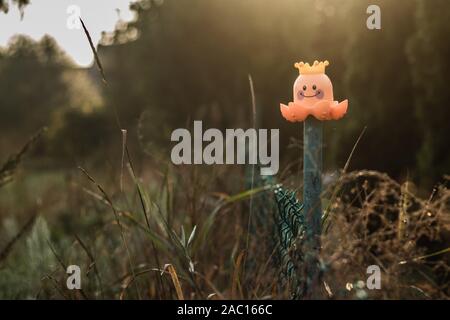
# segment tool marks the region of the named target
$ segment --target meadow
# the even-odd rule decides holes
[[[32,140],[1,169],[1,211],[16,214],[3,219],[0,282],[1,298],[52,299],[279,299],[302,298],[304,287],[304,217],[296,195],[301,188],[296,162],[286,167],[277,177],[256,175],[254,166],[206,166],[176,166],[167,161],[148,167],[142,163],[136,168],[129,153],[124,159],[122,170],[104,168],[91,171],[81,167],[70,170],[37,171],[23,158],[37,139],[46,139],[44,133]],[[414,184],[408,181],[400,184],[385,174],[374,171],[346,171],[345,167],[336,178],[328,181],[323,197],[324,212],[321,256],[322,280],[319,296],[325,299],[447,299],[449,293],[448,234],[450,193],[444,186],[439,186],[425,199],[416,196]],[[81,290],[68,290],[66,283],[68,265],[79,265],[82,271]],[[365,287],[369,265],[381,266],[381,290],[370,290]]]
[[[95,57],[91,68],[76,67],[49,35],[37,41],[18,34],[0,54],[0,299],[304,299],[308,287],[305,260],[310,252],[304,238],[308,228],[302,208],[303,172],[301,124],[287,124],[279,113],[279,103],[291,99],[293,80],[297,75],[292,62],[324,56],[332,61],[330,77],[335,85],[335,96],[349,98],[349,112],[343,120],[325,125],[319,285],[314,296],[321,299],[450,299],[450,211],[448,131],[448,44],[444,41],[450,32],[445,15],[432,19],[435,5],[427,1],[381,1],[383,26],[380,32],[365,29],[366,2],[350,0],[339,6],[332,0],[278,1],[261,0],[237,1],[141,1],[131,4],[137,18],[128,24],[119,21],[114,32],[106,33],[98,46],[89,39],[89,21],[84,21],[82,32]],[[260,175],[266,164],[173,164],[171,133],[178,128],[192,129],[195,120],[203,120],[204,129],[246,128],[280,130],[280,167],[275,175]],[[81,268],[81,290],[69,290],[67,268],[74,264]],[[367,282],[374,265],[380,269],[380,289],[370,289]],[[20,4],[26,14],[26,1],[11,1]],[[447,1],[436,0],[447,9]]]

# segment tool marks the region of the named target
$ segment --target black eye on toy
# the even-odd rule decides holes
[[[316,85],[313,85],[312,89],[313,87],[313,90],[315,90],[317,89]]]
[[[303,90],[306,90],[307,88],[307,86],[305,84],[303,87]]]

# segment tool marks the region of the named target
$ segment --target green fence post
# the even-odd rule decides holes
[[[307,291],[306,292],[307,297],[312,298],[318,293],[316,289],[320,287],[319,280],[320,272],[318,262],[318,257],[320,250],[321,222],[322,210],[321,202],[322,182],[322,140],[323,122],[309,116],[304,123],[304,175],[303,195],[305,222],[307,227],[306,232],[306,246],[305,267]]]
[[[304,267],[306,282],[305,298],[320,298],[321,286],[319,256],[321,245],[321,231],[322,209],[321,203],[322,181],[322,149],[323,121],[328,120],[338,120],[346,114],[348,106],[348,99],[340,102],[334,100],[332,82],[325,73],[325,69],[330,63],[326,60],[320,62],[316,60],[312,65],[308,63],[300,62],[294,65],[299,71],[299,75],[293,86],[294,101],[287,105],[280,103],[280,110],[283,117],[290,122],[304,122],[304,160],[303,211],[306,229],[304,255]]]

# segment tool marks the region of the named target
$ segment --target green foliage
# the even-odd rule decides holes
[[[382,30],[368,30],[365,25],[369,0],[361,1],[350,0],[338,5],[334,0],[267,0],[231,1],[175,0],[157,1],[143,0],[131,4],[138,18],[130,23],[119,22],[114,33],[104,35],[98,51],[108,83],[99,99],[100,81],[94,86],[91,80],[100,80],[96,69],[76,71],[49,37],[37,42],[19,35],[0,54],[0,125],[9,136],[0,139],[1,146],[17,141],[17,135],[35,130],[40,126],[59,121],[64,110],[72,108],[86,110],[105,106],[104,118],[113,109],[117,110],[123,127],[128,129],[130,140],[138,141],[147,149],[160,149],[167,153],[167,141],[171,131],[199,118],[212,127],[249,127],[250,119],[247,75],[251,74],[255,84],[260,126],[281,128],[281,145],[288,145],[288,138],[298,135],[298,128],[287,123],[280,117],[274,117],[279,102],[292,99],[291,87],[296,75],[292,63],[298,60],[328,59],[332,62],[327,71],[333,81],[336,99],[350,98],[349,115],[342,120],[325,126],[325,168],[341,167],[363,127],[368,128],[358,153],[351,162],[355,169],[369,168],[387,172],[395,177],[410,176],[422,178],[425,186],[434,182],[448,170],[450,158],[446,145],[448,108],[449,97],[445,88],[448,78],[447,48],[444,41],[449,31],[443,14],[433,18],[435,4],[424,1],[378,1],[382,14]],[[298,156],[292,150],[280,150],[284,160],[288,161]],[[443,1],[438,4],[447,13],[448,2]],[[383,147],[383,152],[374,152],[374,145]],[[92,117],[99,121],[99,113],[92,113]],[[96,141],[86,148],[95,149]],[[75,153],[78,146],[68,146]],[[27,81],[23,81],[23,74],[27,74]]]
[[[17,246],[14,250],[14,252],[0,268],[0,299],[35,299],[39,294],[42,287],[41,280],[46,274],[50,274],[55,265],[55,260],[48,243],[50,236],[50,232],[47,223],[43,217],[38,217],[31,231]],[[10,233],[7,229],[7,225],[3,225],[3,232]]]
[[[0,145],[4,148],[11,148],[17,143],[21,142],[28,136],[30,131],[34,131],[43,126],[48,126],[51,138],[40,152],[46,151],[55,156],[60,160],[71,160],[77,153],[80,157],[95,153],[101,143],[108,141],[111,132],[109,116],[101,109],[104,103],[97,87],[92,81],[85,70],[73,68],[72,63],[59,48],[54,39],[45,35],[41,40],[35,41],[25,36],[15,36],[10,42],[9,46],[1,51],[0,58],[0,111],[3,115],[0,119],[0,126],[6,134],[0,137]]]
[[[433,180],[448,169],[447,126],[449,96],[446,92],[448,44],[442,41],[449,32],[445,19],[432,19],[433,6],[423,1],[382,1],[383,32],[365,30],[365,9],[370,1],[348,1],[344,4],[329,0],[247,0],[168,0],[134,2],[131,7],[138,13],[138,19],[127,25],[119,23],[115,32],[104,37],[99,53],[109,83],[100,97],[91,70],[76,70],[49,36],[38,42],[18,35],[0,54],[0,125],[5,134],[2,140],[12,144],[23,132],[44,124],[50,124],[49,154],[54,160],[67,159],[78,163],[100,153],[102,161],[95,166],[96,180],[83,169],[88,178],[65,171],[54,181],[43,174],[34,176],[33,187],[26,190],[26,198],[16,194],[0,204],[0,211],[18,215],[13,219],[1,215],[4,226],[0,241],[16,245],[0,254],[0,298],[175,298],[173,285],[163,266],[174,265],[186,297],[284,298],[282,289],[288,287],[293,298],[303,297],[304,281],[301,270],[304,253],[302,245],[305,228],[302,206],[292,191],[279,186],[272,198],[268,192],[276,182],[274,178],[253,177],[250,187],[248,175],[242,180],[240,171],[221,167],[172,167],[166,163],[144,161],[146,166],[103,154],[102,146],[109,143],[117,150],[122,149],[121,138],[114,125],[109,107],[119,111],[119,117],[133,140],[137,122],[151,144],[149,153],[153,155],[165,150],[171,129],[199,117],[214,127],[250,127],[247,74],[254,78],[261,127],[280,127],[286,143],[288,136],[298,136],[298,127],[287,124],[278,115],[278,102],[290,100],[292,82],[296,75],[291,63],[298,60],[329,59],[332,63],[329,74],[335,84],[336,99],[351,98],[349,116],[340,122],[329,125],[327,157],[340,167],[361,128],[368,124],[368,132],[352,165],[376,167],[400,174],[407,168],[416,166],[416,154],[422,173]],[[449,194],[443,191],[436,200],[422,201],[424,210],[409,209],[410,225],[391,213],[408,206],[391,195],[400,189],[391,182],[373,192],[360,180],[364,175],[355,172],[347,178],[363,186],[351,188],[347,195],[339,187],[329,205],[333,211],[324,243],[326,257],[332,257],[329,279],[331,296],[346,297],[346,284],[366,276],[364,267],[381,258],[388,271],[390,289],[382,292],[389,297],[410,297],[411,293],[399,294],[404,288],[445,297],[448,290],[448,264],[435,253],[448,253],[437,240],[441,229],[447,230]],[[66,275],[62,265],[73,263],[82,265],[85,295],[67,292],[64,286]],[[18,231],[15,220],[40,210],[51,223],[52,233],[43,217],[38,218],[30,234]],[[24,152],[18,152],[0,170],[0,185],[11,180]],[[404,263],[417,274],[426,271],[428,279],[400,278]],[[274,248],[281,272],[278,276],[269,266]],[[109,159],[123,165],[124,175],[104,164]],[[426,253],[416,245],[424,234],[429,242]],[[420,260],[440,263],[434,266],[415,265]],[[241,268],[240,262],[244,255],[252,258]],[[0,1],[0,10],[4,10],[6,1]],[[432,244],[440,247],[429,253]],[[417,26],[411,17],[415,11]],[[250,247],[244,240],[250,236]]]
[[[372,168],[400,176],[406,176],[407,172],[413,172],[416,165],[416,158],[422,135],[419,123],[421,119],[416,116],[414,105],[417,96],[412,85],[411,71],[416,67],[409,64],[405,48],[415,29],[414,20],[415,2],[407,0],[397,1],[383,0],[376,3],[381,9],[381,30],[370,30],[366,28],[366,8],[373,2],[369,1],[346,1],[341,10],[345,11],[346,21],[341,30],[348,36],[343,46],[343,54],[345,67],[341,76],[342,81],[334,82],[340,96],[348,97],[350,102],[348,116],[334,125],[336,131],[330,132],[324,141],[329,141],[333,162],[343,164],[351,149],[348,146],[355,141],[362,129],[367,126],[363,141],[358,147],[358,153],[352,161],[352,166],[357,169]],[[389,154],[389,159],[395,159],[395,161],[388,160],[385,154]],[[380,149],[384,152],[374,151]]]
[[[352,164],[357,169],[368,167],[387,172],[396,177],[405,176],[424,177],[426,170],[444,174],[449,166],[448,148],[442,146],[446,138],[443,120],[448,117],[448,97],[443,89],[437,89],[440,84],[445,85],[448,77],[445,46],[441,42],[449,33],[445,18],[420,15],[429,6],[431,14],[435,5],[406,0],[396,1],[383,0],[378,2],[382,13],[382,30],[366,29],[367,9],[371,1],[347,1],[337,4],[335,0],[277,1],[262,0],[238,1],[185,1],[165,0],[162,5],[152,1],[141,1],[131,6],[138,14],[137,20],[127,24],[120,23],[115,32],[104,37],[99,53],[113,89],[107,103],[115,105],[126,126],[132,126],[143,111],[152,115],[152,124],[142,124],[153,146],[165,146],[167,141],[161,138],[173,128],[185,126],[188,119],[203,118],[211,127],[249,126],[247,74],[251,74],[254,80],[261,126],[281,128],[281,144],[287,145],[289,137],[299,135],[296,127],[286,123],[281,117],[274,117],[280,101],[291,101],[291,87],[296,75],[292,65],[297,60],[329,59],[331,64],[327,71],[333,81],[337,100],[350,99],[349,115],[340,121],[327,124],[325,131],[326,151],[326,167],[341,167],[363,127],[368,126],[359,154],[354,157]],[[430,52],[422,58],[434,65],[413,62],[406,51],[410,39],[418,38],[416,45]],[[426,79],[427,83],[436,93],[424,95],[432,98],[424,103],[420,91],[425,85],[412,78]],[[442,110],[437,113],[416,111],[424,108],[426,102],[426,109]],[[383,152],[374,152],[374,145],[383,147]],[[419,76],[421,68],[428,74],[428,78]],[[449,2],[442,1],[439,6],[447,8]],[[429,179],[435,181],[438,174],[434,172]],[[415,48],[412,56],[420,54]],[[291,154],[281,151],[285,158]],[[436,161],[442,164],[434,167]],[[443,138],[435,139],[436,134]]]
[[[15,172],[16,172],[19,165],[23,159],[26,154],[35,143],[40,139],[42,135],[46,130],[46,128],[43,128],[37,133],[32,137],[29,140],[21,149],[18,153],[9,156],[7,160],[0,168],[0,188],[13,180]]]
[[[117,174],[95,172],[89,179],[82,175],[59,180],[45,186],[40,178],[35,188],[39,190],[42,203],[39,210],[45,213],[48,226],[42,217],[37,220],[32,232],[21,232],[17,226],[19,218],[2,218],[3,230],[0,234],[0,292],[1,298],[118,299],[172,299],[176,296],[171,278],[165,267],[169,264],[175,267],[184,296],[195,299],[204,299],[208,297],[257,299],[266,298],[301,298],[304,287],[301,268],[305,252],[302,245],[305,228],[301,202],[297,201],[294,191],[279,186],[272,197],[273,185],[255,182],[255,190],[241,189],[245,178],[230,171],[217,175],[205,172],[193,174],[195,166],[188,169],[172,168],[162,175],[157,169],[136,176],[133,172],[121,190],[118,183],[106,182]],[[383,274],[383,290],[371,290],[368,297],[404,298],[421,296],[444,297],[448,288],[448,262],[444,255],[448,250],[448,242],[434,242],[433,247],[421,244],[424,238],[438,240],[440,230],[445,231],[449,194],[445,189],[430,202],[414,198],[414,202],[420,201],[427,210],[417,209],[417,204],[398,203],[401,197],[399,186],[386,175],[371,173],[383,179],[377,188],[362,182],[370,176],[366,173],[354,172],[344,177],[345,183],[355,185],[333,205],[332,223],[329,232],[323,234],[322,257],[327,266],[324,279],[333,298],[351,298],[355,292],[346,289],[346,285],[367,278],[366,267],[381,259],[382,266],[390,271]],[[67,290],[65,283],[67,276],[63,267],[72,264],[81,266],[83,293]],[[254,223],[250,238],[250,254],[245,268],[234,262],[246,251],[244,246],[247,233],[248,201],[253,197]],[[235,187],[218,189],[228,191],[236,187],[239,193],[223,194],[219,200],[213,191],[223,177]],[[390,213],[406,209],[409,223],[405,225],[404,233],[398,233],[397,228],[400,224]],[[1,258],[5,242],[15,239],[17,234],[21,234],[6,259]],[[263,231],[275,227],[275,246],[265,247],[274,240]],[[259,219],[259,202],[267,206]],[[360,193],[360,188],[372,196],[366,198]],[[414,276],[408,276],[404,270],[414,272]],[[29,194],[30,207],[35,199]],[[426,279],[419,275],[422,271],[427,273]],[[267,213],[276,220],[274,225]],[[277,264],[273,267],[274,252]],[[274,183],[272,177],[265,183]],[[246,270],[245,276],[238,270]]]
[[[163,145],[167,143],[155,131],[166,132],[166,127],[172,128],[184,126],[188,118],[208,119],[208,126],[223,127],[230,125],[238,126],[245,118],[249,101],[247,75],[252,73],[258,92],[258,102],[267,107],[261,109],[261,119],[273,119],[273,109],[267,106],[276,105],[279,95],[289,97],[281,88],[289,88],[295,75],[290,61],[296,61],[301,53],[311,58],[310,50],[305,51],[310,37],[307,33],[297,38],[288,27],[296,28],[315,18],[305,14],[302,21],[298,16],[310,5],[288,0],[289,5],[295,6],[296,10],[286,11],[274,1],[230,1],[177,1],[169,0],[160,5],[151,5],[148,10],[135,4],[139,17],[136,22],[120,26],[113,35],[105,36],[104,43],[117,45],[99,47],[99,53],[112,90],[108,90],[108,104],[114,104],[125,124],[130,125],[143,110],[150,111],[156,123],[165,122],[155,129],[151,140]],[[276,43],[283,44],[283,50],[273,50]],[[131,40],[136,33],[139,37],[134,41],[126,43]],[[277,127],[283,123],[280,118]],[[273,28],[274,24],[281,28]]]
[[[442,40],[447,38],[450,33],[450,26],[448,22],[450,18],[450,11],[446,8],[436,17],[436,8],[445,8],[449,4],[446,0],[430,1],[416,0],[415,21],[415,31],[409,43],[408,50],[409,61],[413,68],[411,69],[414,83],[416,113],[420,121],[416,125],[421,128],[423,134],[419,152],[417,156],[418,160],[419,175],[425,183],[430,184],[443,176],[450,169],[450,155],[448,151],[448,138],[450,134],[450,128],[448,124],[450,93],[448,89],[450,70],[449,58],[450,52],[450,46],[448,41]]]
[[[54,125],[52,128],[50,141],[49,152],[52,156],[65,162],[70,161],[80,161],[86,158],[95,159],[99,154],[105,150],[105,145],[109,145],[111,137],[118,137],[111,124],[112,119],[105,115],[102,109],[89,113],[85,113],[76,109],[69,109],[60,116],[52,121]]]
[[[49,124],[51,113],[65,105],[69,90],[68,85],[63,78],[63,72],[69,65],[67,59],[62,53],[56,43],[52,38],[45,36],[38,42],[24,36],[15,36],[0,58],[0,108],[2,115],[0,119],[0,125],[13,141],[21,137],[24,132],[20,130],[34,131],[43,126]]]

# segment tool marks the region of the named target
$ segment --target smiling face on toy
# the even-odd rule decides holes
[[[311,66],[309,63],[299,62],[294,65],[299,71],[299,75],[294,84],[293,91],[294,101],[289,103],[288,105],[280,104],[280,110],[283,117],[287,120],[293,122],[303,121],[310,115],[321,121],[326,120],[337,120],[343,117],[347,111],[348,105],[348,99],[341,102],[334,101],[333,92],[333,87],[331,81],[325,73],[325,67],[330,64],[327,60],[320,62],[316,60]]]
[[[300,75],[296,80],[293,88],[294,102],[298,102],[307,107],[313,107],[317,102],[322,101],[333,101],[333,89],[331,81],[326,74],[308,74],[304,75]]]

